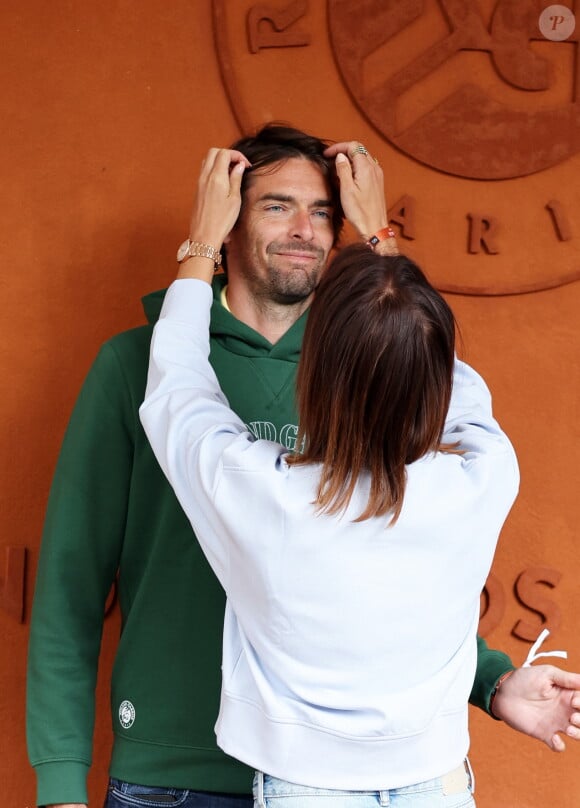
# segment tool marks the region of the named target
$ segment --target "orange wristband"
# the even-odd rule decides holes
[[[368,239],[367,244],[373,248],[381,241],[389,239],[395,239],[396,235],[393,229],[388,225],[384,228],[383,228],[373,235]]]

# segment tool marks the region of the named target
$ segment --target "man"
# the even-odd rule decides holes
[[[38,805],[86,806],[86,775],[90,766],[94,705],[93,698],[105,601],[117,574],[123,627],[113,672],[111,701],[114,734],[107,808],[174,803],[183,807],[240,808],[250,805],[251,772],[216,748],[213,728],[218,709],[224,598],[152,453],[139,422],[138,408],[144,396],[151,325],[118,335],[104,345],[83,386],[65,437],[48,505],[32,619],[28,682],[28,735],[30,759],[38,775]],[[218,214],[231,216],[225,245],[227,276],[215,276],[211,331],[211,360],[231,406],[258,436],[275,438],[292,449],[295,441],[294,374],[309,302],[342,226],[342,208],[361,236],[386,235],[385,248],[391,249],[380,169],[360,144],[337,144],[327,149],[324,142],[287,127],[271,126],[233,146],[247,158],[239,200],[219,201]],[[559,730],[578,738],[575,689],[580,690],[580,677],[545,666],[515,671],[495,693],[494,713],[515,727],[560,749]],[[204,163],[189,239],[178,251],[182,261],[204,249],[216,260],[221,245],[206,225],[215,219],[216,194],[205,193],[209,183],[227,185],[232,164],[229,150],[212,149]],[[514,669],[507,657],[481,644],[473,701],[486,710],[499,677]],[[150,322],[157,318],[163,295],[159,293],[144,300]]]

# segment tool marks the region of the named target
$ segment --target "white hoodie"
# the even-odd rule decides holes
[[[151,445],[228,597],[224,629],[222,700],[216,729],[218,743],[225,752],[270,775],[303,785],[350,790],[387,789],[409,785],[444,774],[458,765],[468,752],[467,704],[474,677],[480,594],[489,571],[498,536],[518,490],[519,476],[513,447],[492,416],[490,393],[480,376],[464,363],[456,362],[452,397],[443,440],[460,443],[463,455],[431,453],[407,467],[408,481],[401,515],[393,527],[389,515],[353,524],[368,500],[368,478],[361,477],[347,511],[339,516],[314,513],[319,466],[287,466],[282,445],[254,438],[229,408],[208,360],[211,286],[188,278],[171,285],[153,335],[147,392],[140,414]]]

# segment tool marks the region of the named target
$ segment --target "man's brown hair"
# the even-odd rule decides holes
[[[326,141],[281,122],[269,122],[254,134],[243,137],[232,144],[231,148],[241,151],[251,163],[251,167],[244,172],[241,187],[242,200],[255,175],[267,173],[289,159],[307,159],[317,166],[329,187],[332,206],[332,222],[335,244],[337,243],[344,221],[344,215],[340,200],[340,191],[333,158],[324,157],[324,150],[330,145],[330,141]]]
[[[451,394],[455,345],[455,321],[451,309],[414,262],[404,256],[379,256],[364,244],[347,247],[336,256],[322,276],[308,318],[297,376],[297,391],[300,420],[298,444],[304,451],[289,458],[292,464],[322,464],[316,504],[322,512],[337,513],[347,507],[361,472],[370,473],[370,491],[367,505],[356,521],[392,512],[392,523],[398,518],[402,507],[406,481],[406,466],[430,452],[453,449],[440,443]]]

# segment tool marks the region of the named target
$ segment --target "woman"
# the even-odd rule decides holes
[[[489,571],[498,535],[518,489],[518,470],[513,448],[492,417],[490,395],[481,377],[454,357],[454,318],[448,306],[414,263],[403,256],[380,256],[365,244],[343,250],[324,273],[309,314],[298,375],[301,453],[290,454],[279,444],[254,439],[226,403],[207,359],[212,262],[202,255],[189,260],[170,289],[152,343],[148,390],[140,415],[153,449],[228,596],[224,630],[222,703],[217,726],[218,744],[227,752],[257,769],[256,797],[259,804],[284,797],[298,807],[315,799],[374,801],[378,791],[382,804],[412,806],[474,805],[465,789],[453,796],[444,775],[456,771],[468,752],[467,703],[475,668],[479,595]],[[235,182],[244,165],[239,161],[231,171]]]

